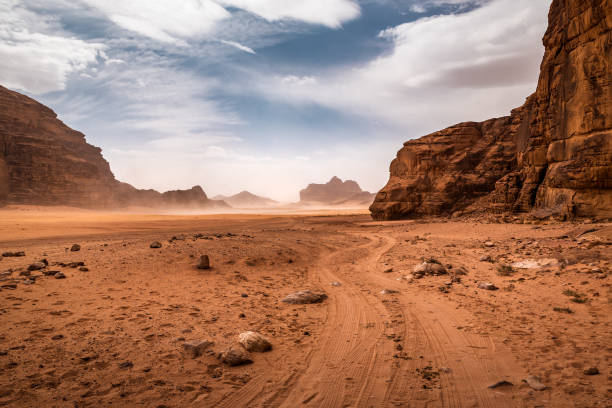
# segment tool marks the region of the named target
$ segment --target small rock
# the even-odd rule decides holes
[[[79,270],[80,271],[85,272],[89,271],[89,268],[82,266],[78,268]]]
[[[54,277],[57,279],[64,279],[66,278],[65,274],[61,272],[58,272],[54,274]]]
[[[210,269],[210,263],[209,256],[207,255],[201,255],[198,262],[197,267],[199,269]]]
[[[25,252],[23,251],[19,251],[15,252],[6,252],[2,253],[2,257],[23,257],[25,256]]]
[[[533,389],[537,391],[541,391],[547,388],[543,383],[541,383],[538,377],[531,375],[530,375],[522,381],[526,382],[526,383]]]
[[[253,361],[245,350],[241,348],[235,347],[231,347],[223,352],[219,354],[219,359],[225,364],[232,366],[237,366],[247,364],[251,364]]]
[[[267,337],[259,333],[251,331],[247,331],[239,335],[239,342],[247,351],[252,352],[266,352],[272,350],[272,345]]]
[[[342,286],[340,285],[342,284],[336,281],[332,282],[331,281],[331,286],[336,287]]]
[[[81,246],[78,244],[73,244],[70,249],[70,251],[75,252],[77,252],[81,250]]]
[[[15,289],[17,288],[17,284],[12,283],[10,284],[4,284],[0,286],[3,289]]]
[[[488,262],[493,263],[494,261],[490,255],[485,255],[480,258],[479,261],[484,262]]]
[[[41,272],[44,274],[42,275],[49,276],[53,276],[61,272],[57,270],[45,270]]]
[[[453,270],[454,275],[458,276],[462,275],[466,275],[468,274],[468,270],[464,267],[458,267],[454,269]]]
[[[384,273],[389,273],[393,272],[393,268],[389,268],[385,270],[384,269]]]
[[[130,361],[126,361],[119,364],[119,366],[120,369],[126,369],[131,368],[133,367],[133,363]]]
[[[447,273],[447,270],[441,264],[430,262],[425,262],[419,265],[414,268],[413,274],[415,278],[419,278],[425,275],[442,275]]]
[[[159,241],[155,241],[150,244],[150,248],[157,249],[157,248],[161,248],[162,246],[162,245]]]
[[[61,334],[57,334],[59,335],[55,335],[50,338],[53,340],[60,340],[64,338],[65,337]]]
[[[29,270],[24,270],[19,273],[19,276],[26,276],[26,277],[31,275],[31,271]]]
[[[494,247],[495,245],[495,243],[491,241],[487,241],[482,244],[486,247]]]
[[[505,380],[502,380],[488,386],[488,388],[493,389],[504,387],[512,387],[514,384],[510,382]]]
[[[494,291],[500,289],[493,284],[488,282],[481,282],[479,283],[478,284],[478,288],[481,289]]]
[[[39,261],[40,262],[36,262],[28,266],[28,271],[32,271],[44,269],[47,265],[43,262]]]
[[[205,340],[194,340],[183,343],[182,347],[184,352],[192,358],[196,358],[201,356],[206,349],[214,344],[213,342]]]
[[[381,295],[394,294],[399,292],[397,290],[389,289],[385,289],[380,292]]]
[[[287,295],[282,301],[282,302],[290,304],[308,304],[319,303],[323,301],[327,298],[327,295],[322,293],[318,294],[314,293],[309,290],[304,290],[291,294]]]
[[[584,369],[584,374],[588,376],[599,375],[600,373],[600,372],[597,367],[591,367],[585,370]]]

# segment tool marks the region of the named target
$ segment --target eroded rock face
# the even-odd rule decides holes
[[[406,143],[391,164],[389,182],[377,195],[374,203],[370,208],[373,218],[390,219],[434,215],[449,215],[458,210],[484,210],[496,212],[526,212],[535,209],[547,209],[553,214],[612,217],[612,13],[612,0],[553,0],[549,15],[549,27],[543,39],[545,51],[537,90],[521,108],[514,110],[510,116],[479,123],[464,123]]]
[[[154,190],[139,190],[128,184],[117,181],[111,171],[108,163],[103,157],[100,149],[87,143],[84,135],[70,128],[60,121],[52,110],[30,98],[0,86],[0,204],[68,205],[77,207],[106,208],[126,206],[167,207],[198,207],[227,206],[221,201],[209,200],[201,187],[196,186],[191,189],[170,191],[162,194]]]
[[[368,205],[372,202],[374,195],[361,189],[357,182],[350,180],[343,181],[337,177],[333,176],[328,183],[322,184],[309,184],[307,188],[300,191],[300,204],[346,205],[357,204]]]

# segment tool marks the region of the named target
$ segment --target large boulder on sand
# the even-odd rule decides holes
[[[259,333],[251,331],[247,331],[239,335],[239,342],[247,351],[252,352],[266,352],[272,350],[272,345],[267,337]]]

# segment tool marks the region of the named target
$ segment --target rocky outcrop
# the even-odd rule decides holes
[[[0,201],[4,204],[63,205],[94,208],[112,208],[120,206],[208,207],[223,204],[208,199],[200,186],[188,190],[160,193],[154,190],[139,190],[128,184],[117,181],[111,171],[108,163],[102,156],[100,149],[87,143],[84,135],[70,128],[60,121],[52,110],[30,98],[0,86]]]
[[[612,217],[612,0],[553,0],[549,15],[549,27],[543,39],[545,51],[537,90],[521,108],[514,110],[510,116],[478,123],[464,123],[406,143],[391,164],[389,183],[378,193],[370,210],[375,219],[392,219],[430,215],[449,215],[457,211],[527,212],[535,210],[553,215]]]
[[[357,182],[350,180],[343,181],[337,177],[333,176],[328,183],[322,184],[309,184],[307,188],[300,191],[300,205],[328,205],[332,206],[349,205],[368,205],[372,202],[374,195],[361,189]]]
[[[219,195],[212,198],[216,200],[221,200],[225,202],[231,206],[237,208],[262,208],[279,205],[277,201],[264,197],[258,196],[247,191],[243,191],[239,193],[231,196],[227,196]]]

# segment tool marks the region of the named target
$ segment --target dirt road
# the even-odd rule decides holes
[[[419,222],[374,223],[364,216],[329,216],[105,217],[67,219],[56,223],[24,217],[13,222],[0,214],[0,244],[2,251],[25,251],[25,257],[6,257],[1,260],[0,305],[0,405],[8,406],[309,407],[610,407],[610,225],[544,225]],[[216,354],[235,343],[239,332],[255,330],[271,338],[273,351],[251,354],[254,364],[228,368],[219,361]],[[329,295],[321,304],[291,305],[280,302],[287,294],[304,288]],[[27,266],[43,258],[66,276],[66,280],[43,275],[28,285]],[[447,274],[416,279],[413,268],[431,257],[446,267]],[[193,339],[214,341],[213,347],[201,357],[192,358],[181,351],[183,342]],[[531,269],[515,269],[500,276],[499,266],[526,260],[561,260]],[[214,269],[203,271],[194,267],[200,254],[209,254]],[[538,392],[522,381],[529,375],[537,375],[547,388]],[[493,282],[501,290],[489,291],[476,287],[480,281]],[[504,380],[512,384],[492,389],[488,386]],[[590,367],[598,367],[599,375],[585,375]],[[149,248],[151,241],[161,241],[162,249]],[[81,245],[80,251],[69,251],[73,242]],[[70,262],[84,262],[84,266],[70,267]],[[18,235],[3,227],[18,228]]]

